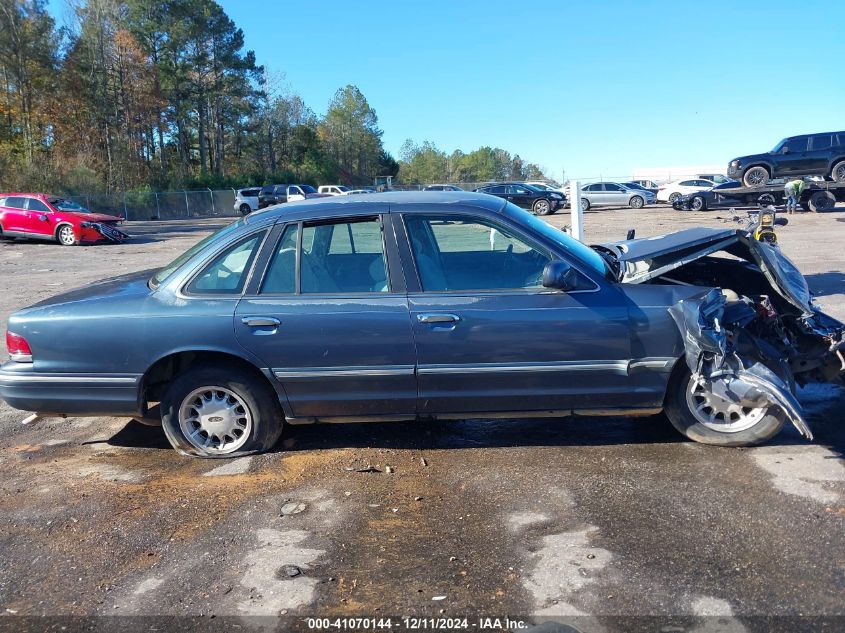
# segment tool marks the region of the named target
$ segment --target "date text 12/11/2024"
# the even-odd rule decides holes
[[[341,617],[339,618],[307,618],[305,623],[308,629],[313,630],[466,630],[519,630],[528,628],[529,624],[525,620],[506,617],[478,617],[473,619],[462,617],[401,617],[397,618],[383,617]]]

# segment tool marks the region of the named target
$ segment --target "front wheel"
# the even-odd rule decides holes
[[[235,368],[226,369],[208,366],[202,366],[191,369],[174,380],[161,401],[162,425],[168,440],[177,451],[185,455],[212,458],[235,457],[268,450],[274,445],[281,432],[283,415],[276,395],[271,387],[261,378],[241,369]]]
[[[245,216],[251,213],[251,207],[247,204],[245,203],[240,205],[239,210],[242,216]]]
[[[65,224],[60,226],[56,232],[56,239],[59,244],[65,246],[71,246],[77,244],[78,242],[72,226]]]
[[[703,197],[697,195],[692,198],[690,202],[690,206],[691,210],[696,211],[704,210],[706,207],[706,203]]]
[[[642,208],[644,204],[644,199],[640,196],[634,196],[629,200],[629,205],[631,208],[638,209]]]
[[[581,203],[582,211],[586,212],[587,211],[589,210],[591,205],[589,200],[585,198],[582,198]]]
[[[742,406],[721,398],[710,392],[702,385],[694,382],[688,368],[684,366],[681,371],[677,371],[669,383],[666,397],[665,412],[672,425],[689,439],[706,444],[731,447],[755,445],[770,439],[780,431],[786,419],[775,405],[755,408]],[[680,363],[686,362],[681,358]]]
[[[536,215],[544,216],[550,214],[551,210],[551,206],[548,200],[544,199],[537,199],[533,205],[533,210]]]
[[[747,187],[759,187],[767,184],[770,176],[766,168],[761,166],[754,166],[745,171],[743,178],[743,184]]]
[[[835,164],[832,169],[831,173],[831,177],[833,181],[840,183],[845,182],[845,159]]]

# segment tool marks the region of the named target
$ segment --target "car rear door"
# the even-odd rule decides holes
[[[266,272],[254,279],[237,308],[234,325],[239,343],[261,359],[285,388],[292,416],[301,419],[365,416],[415,417],[416,405],[415,352],[403,277],[388,215],[365,211],[341,218],[311,222],[294,222],[278,228],[279,237],[266,255]]]
[[[604,183],[604,196],[607,204],[615,206],[627,206],[629,198],[628,192],[622,187],[614,183]]]
[[[579,271],[579,289],[566,293],[548,290],[541,285],[542,270],[553,254],[547,247],[532,241],[513,225],[469,212],[433,212],[429,214],[409,213],[402,216],[406,237],[402,244],[416,276],[409,280],[409,300],[418,360],[419,409],[421,414],[503,413],[518,411],[563,411],[571,408],[630,406],[644,396],[631,389],[627,371],[631,348],[625,299],[612,283],[601,284]]]
[[[2,210],[2,218],[0,218],[0,223],[4,232],[26,232],[24,228],[28,222],[25,209],[26,205],[26,198],[18,196],[11,196],[6,198]]]
[[[835,139],[833,134],[820,134],[811,136],[809,140],[809,145],[807,153],[807,173],[825,174],[829,166],[831,155],[831,148]]]

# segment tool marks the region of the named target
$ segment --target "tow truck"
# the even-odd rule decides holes
[[[692,210],[696,211],[722,207],[773,205],[782,204],[785,200],[784,186],[787,180],[780,179],[762,186],[748,187],[736,180],[720,184],[707,191],[697,192],[680,197],[672,205],[677,210]],[[805,187],[800,197],[800,202],[803,208],[816,212],[832,211],[837,201],[845,202],[845,182],[828,182],[804,177]]]

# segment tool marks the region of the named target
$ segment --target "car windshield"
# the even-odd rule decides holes
[[[788,140],[788,138],[786,138],[782,140],[772,149],[770,153],[779,153]]]
[[[156,272],[149,281],[149,285],[152,289],[156,288],[180,267],[209,244],[223,238],[236,230],[243,225],[244,220],[239,220],[215,232],[203,239],[167,265]]]
[[[93,213],[90,210],[72,201],[60,198],[48,198],[48,202],[55,207],[62,210],[79,213]]]
[[[307,185],[300,185],[300,187],[303,191],[304,193],[309,194],[317,193],[317,191],[313,186]]]
[[[588,266],[607,280],[611,278],[608,266],[604,259],[595,251],[586,245],[547,223],[539,218],[511,203],[507,203],[504,209],[506,214],[521,224],[526,225],[534,231],[549,239],[562,248],[566,253],[571,255],[580,262]]]

